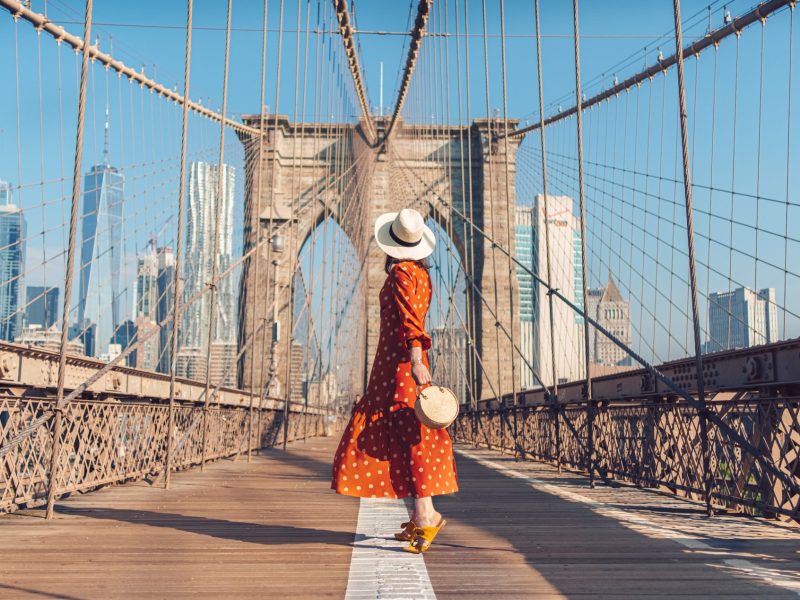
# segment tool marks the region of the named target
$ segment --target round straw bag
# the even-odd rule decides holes
[[[459,409],[458,399],[450,389],[440,386],[430,385],[419,392],[416,401],[414,408],[416,416],[421,423],[432,429],[444,429],[454,422],[458,415]]]

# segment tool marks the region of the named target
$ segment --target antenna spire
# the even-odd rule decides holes
[[[105,111],[104,139],[103,157],[103,161],[105,165],[110,165],[109,158],[109,109],[107,104]]]
[[[109,154],[109,98],[108,83],[106,80],[106,99],[104,129],[103,163],[107,166],[110,165]],[[109,36],[110,42],[110,51],[113,56],[113,37]],[[97,44],[99,47],[99,37]]]

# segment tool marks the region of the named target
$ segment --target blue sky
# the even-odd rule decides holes
[[[795,192],[798,182],[786,161],[788,12],[768,20],[761,63],[759,26],[745,32],[739,43],[739,87],[734,94],[735,43],[731,38],[720,46],[718,74],[714,79],[711,51],[686,65],[695,184],[737,191],[733,194],[696,188],[697,229],[706,232],[697,252],[707,257],[703,291],[726,290],[735,284],[778,288],[779,303],[797,314],[797,244],[762,234],[757,241],[749,222],[785,235],[788,223],[800,218]],[[14,23],[6,12],[0,14],[0,78],[8,84],[0,98],[0,178],[19,186],[14,196],[25,210],[30,232],[29,262],[47,266],[31,269],[31,284],[58,275],[71,174],[77,82],[77,58],[45,36],[39,40],[28,23]],[[125,168],[128,194],[127,251],[132,257],[174,211],[175,182],[173,177],[179,141],[180,110],[95,66],[91,77],[84,171],[102,156],[104,108],[107,88],[111,121],[110,152],[113,162]],[[676,178],[674,84],[654,81],[587,116],[587,159],[607,164],[615,147],[614,164],[632,170],[635,156],[642,156],[629,180],[602,167],[587,168],[589,202],[602,202],[602,180],[613,180],[621,200],[616,216],[623,217],[633,199],[624,200],[625,187],[651,192],[661,171],[660,211],[672,211],[682,197],[679,185],[664,186],[663,176]],[[652,63],[660,52],[672,54],[672,4],[666,0],[643,2],[613,0],[581,2],[582,63],[584,90],[589,96]],[[185,5],[181,2],[96,0],[94,16],[100,47],[168,86],[182,87]],[[370,104],[377,108],[380,95],[380,63],[384,64],[384,105],[390,111],[405,58],[403,36],[415,9],[407,2],[358,2],[354,16]],[[300,2],[300,36],[297,32],[297,2],[284,2],[280,99],[275,99],[279,18],[279,2],[270,1],[266,105],[296,119],[315,120],[328,115],[313,115],[314,100],[309,96],[305,113],[292,114],[303,83],[294,79],[296,48],[304,45],[306,7],[310,8],[312,32],[320,12],[331,11],[328,2]],[[532,1],[505,1],[508,116],[531,121],[538,119]],[[262,2],[234,1],[228,112],[234,117],[259,111]],[[541,1],[546,114],[571,106],[574,96],[571,2]],[[217,109],[221,105],[225,2],[195,1],[191,97]],[[483,56],[481,1],[468,1],[472,113],[462,119],[486,116],[484,60],[489,63],[489,109],[502,108],[498,1],[487,1],[488,57]],[[623,225],[610,234],[597,225],[596,235],[606,257],[590,265],[590,284],[604,283],[609,268],[617,272],[624,292],[631,295],[656,286],[642,273],[624,266],[620,247]],[[553,178],[561,171],[561,192],[576,194],[569,162],[574,155],[572,121],[552,129]],[[192,116],[189,147],[190,160],[217,160],[219,128],[213,124]],[[674,231],[647,236],[647,222],[631,208],[627,227],[647,244],[680,246],[679,214],[662,215]],[[530,135],[524,144],[524,184],[518,179],[519,201],[528,202],[540,189],[535,163],[539,140]],[[48,17],[80,35],[83,4],[75,0],[47,0]],[[639,343],[655,358],[674,358],[673,341],[686,338],[686,318],[680,317],[679,332],[661,331],[662,349],[648,339],[649,324],[642,324]],[[433,29],[455,33],[455,10],[458,6],[460,32],[464,32],[464,1],[436,2]],[[706,32],[708,2],[683,2],[687,41]],[[682,255],[673,249],[668,263],[660,254],[655,271],[669,263],[672,277],[685,278]],[[226,132],[226,158],[241,171],[243,154],[231,131]],[[608,126],[638,125],[635,134],[609,144]],[[464,52],[464,38],[449,38],[452,65]],[[667,132],[656,135],[660,119],[659,101],[667,95]],[[743,0],[726,3],[733,16],[749,11],[754,2]],[[711,2],[711,27],[722,25],[723,2]],[[800,322],[790,314],[784,334],[800,335]],[[789,133],[790,149],[800,135],[796,110]],[[449,110],[452,119],[458,109],[452,72]],[[738,246],[769,261],[750,261],[734,251]],[[169,228],[160,241],[169,245],[175,233]],[[716,117],[713,154],[710,133],[712,115]],[[761,156],[754,153],[759,130],[762,134]],[[32,9],[44,12],[44,0],[33,0]],[[716,103],[711,104],[713,80],[718,81]],[[732,127],[734,98],[738,101],[736,127]],[[649,318],[643,307],[636,316],[639,322]],[[729,155],[735,132],[738,153]],[[339,44],[338,36],[327,31],[328,39]],[[243,198],[243,187],[238,185],[239,209]],[[633,118],[637,105],[644,116]],[[308,72],[315,73],[312,55]]]

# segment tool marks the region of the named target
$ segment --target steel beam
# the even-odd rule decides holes
[[[0,391],[10,395],[43,396],[47,397],[56,386],[56,374],[59,356],[58,351],[4,342],[0,342]],[[100,397],[161,401],[169,401],[170,375],[122,366],[116,366],[89,386],[81,397],[87,398]],[[105,362],[91,357],[68,356],[65,382],[65,390],[73,390],[106,366]],[[205,390],[205,382],[176,377],[176,399],[183,402],[197,402],[202,400]],[[230,407],[248,406],[250,393],[234,388],[221,387],[214,397],[214,404]],[[282,405],[282,399],[270,398],[265,401],[264,408],[275,409]]]
[[[726,393],[751,390],[755,391],[769,389],[800,390],[800,338],[742,349],[717,352],[703,355],[704,391],[712,399]],[[674,390],[658,379],[654,378],[649,370],[644,368],[631,368],[618,373],[593,377],[593,396],[595,400],[605,402],[624,402],[636,400],[676,397]],[[697,393],[697,373],[695,356],[683,359],[667,362],[655,367],[657,371],[689,393]],[[584,380],[559,384],[559,401],[563,404],[579,404],[585,401],[583,393]],[[547,405],[548,392],[543,388],[518,393],[522,398],[520,403],[527,406]],[[501,398],[483,401],[479,405],[480,410],[510,404],[510,394]]]

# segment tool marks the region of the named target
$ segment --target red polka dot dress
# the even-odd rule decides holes
[[[378,348],[365,394],[355,407],[354,412],[339,444],[334,460],[331,487],[339,493],[351,496],[401,498],[409,496],[422,497],[453,493],[458,490],[456,470],[451,439],[447,431],[429,429],[416,418],[413,408],[416,398],[416,384],[411,374],[410,346],[422,346],[422,362],[429,367],[427,352],[432,342],[424,329],[425,318],[432,296],[431,280],[428,272],[412,260],[395,264],[380,292],[381,325]]]

